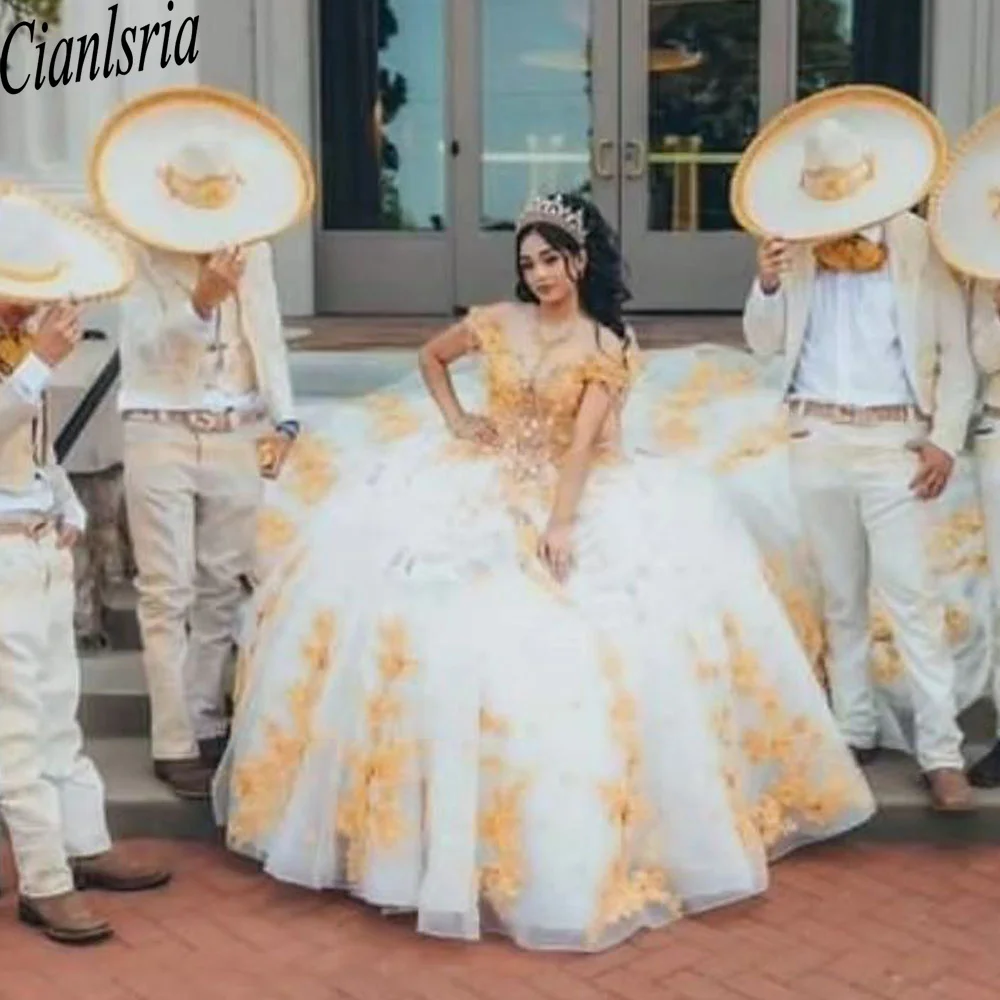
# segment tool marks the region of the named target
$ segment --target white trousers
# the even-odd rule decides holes
[[[955,666],[947,639],[945,608],[927,544],[931,531],[932,509],[913,495],[910,485],[918,469],[918,457],[906,444],[926,437],[921,424],[887,424],[871,427],[839,425],[812,418],[793,417],[790,424],[792,439],[792,474],[806,536],[822,582],[829,644],[829,676],[834,714],[847,741],[858,748],[877,747],[879,739],[875,690],[870,670],[871,645],[869,595],[873,589],[889,618],[905,670],[914,710],[916,756],[923,771],[963,766],[962,735],[956,719]]]
[[[22,896],[41,899],[66,893],[74,887],[67,859],[101,854],[111,847],[105,816],[104,786],[92,762],[83,753],[81,732],[77,721],[80,687],[80,667],[76,652],[73,623],[74,594],[71,552],[57,548],[52,531],[36,540],[14,535],[0,536],[0,811],[10,834]]]
[[[226,679],[243,594],[240,578],[253,572],[256,520],[262,492],[255,442],[261,429],[250,427],[224,433],[198,433],[179,425],[125,421],[125,485],[127,509],[138,575],[139,617],[151,705],[153,758],[165,761],[197,758],[197,741],[219,737],[227,728],[224,708]]]
[[[989,567],[991,579],[992,616],[991,627],[991,659],[992,695],[995,706],[1000,710],[1000,421],[995,418],[985,418],[978,428],[975,437],[975,449],[984,522]],[[998,738],[1000,738],[1000,723],[998,723]]]

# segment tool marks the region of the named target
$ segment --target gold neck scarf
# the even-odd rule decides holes
[[[859,234],[855,234],[818,245],[813,252],[819,270],[840,273],[871,273],[881,270],[886,264],[888,257],[888,248],[883,244],[876,244]]]
[[[0,330],[0,379],[8,378],[29,353],[31,345],[31,337],[22,327],[8,331]]]

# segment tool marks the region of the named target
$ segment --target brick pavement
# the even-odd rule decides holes
[[[52,944],[14,923],[13,892],[0,901],[0,997],[9,1000],[453,1000],[996,1000],[1000,975],[1000,848],[937,849],[928,847],[851,845],[822,848],[791,857],[776,867],[771,891],[765,899],[689,920],[597,956],[525,953],[500,940],[470,945],[417,938],[406,918],[386,919],[353,902],[278,885],[216,847],[199,844],[136,845],[136,851],[164,850],[177,869],[176,884],[159,894],[97,899],[118,928],[118,939],[99,949],[73,952]]]

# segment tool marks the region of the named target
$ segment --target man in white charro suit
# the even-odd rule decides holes
[[[133,267],[111,237],[74,212],[8,184],[0,183],[0,812],[10,836],[18,878],[20,919],[61,943],[93,944],[111,937],[112,926],[92,909],[78,889],[133,891],[158,887],[169,881],[169,873],[134,863],[112,845],[106,822],[104,784],[84,749],[78,720],[80,674],[73,629],[74,586],[71,549],[87,519],[64,471],[55,463],[46,393],[55,368],[67,358],[81,334],[78,309],[67,302],[119,294],[130,279]]]
[[[991,657],[992,693],[994,704],[1000,707],[1000,105],[987,114],[959,139],[947,174],[932,199],[929,220],[936,245],[953,269],[971,279],[972,352],[981,377],[981,397],[973,437],[984,521],[992,594],[992,644]],[[976,787],[990,788],[1000,786],[1000,735],[990,750],[968,770],[970,781]]]
[[[172,88],[141,97],[112,115],[97,139],[90,180],[96,207],[132,239],[139,276],[125,299],[121,335],[122,387],[118,404],[124,419],[125,494],[138,577],[139,616],[151,703],[152,752],[155,774],[182,798],[208,799],[213,774],[227,746],[226,681],[243,596],[242,580],[253,576],[257,518],[264,476],[276,477],[298,433],[269,237],[308,214],[313,195],[310,163],[282,125],[250,102],[201,87]]]
[[[745,339],[757,355],[783,354],[794,485],[806,535],[822,582],[829,647],[828,673],[834,711],[844,735],[862,764],[871,761],[879,749],[878,712],[870,664],[870,590],[874,590],[888,615],[904,667],[913,711],[914,749],[936,810],[956,813],[974,808],[965,774],[954,692],[955,666],[947,639],[945,612],[927,543],[931,523],[929,502],[943,493],[965,440],[975,393],[975,373],[968,342],[968,322],[961,290],[932,245],[925,221],[906,210],[923,198],[939,172],[946,144],[939,124],[925,108],[901,94],[879,88],[847,86],[810,98],[767,127],[748,152],[734,183],[734,204],[750,230],[785,237],[764,239],[759,255],[759,271],[744,312]]]

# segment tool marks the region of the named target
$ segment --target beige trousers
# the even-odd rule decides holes
[[[80,667],[76,652],[73,625],[74,596],[71,554],[56,546],[53,532],[36,540],[14,535],[0,535],[0,811],[10,833],[22,896],[46,899],[72,890],[73,884],[67,858],[94,856],[108,850],[111,844],[105,820],[104,786],[93,764],[84,754],[77,717],[80,689]]]
[[[913,705],[916,757],[924,771],[962,767],[962,734],[956,720],[955,665],[947,637],[944,601],[926,541],[934,527],[932,508],[915,497],[909,485],[918,470],[918,457],[906,446],[927,436],[921,423],[861,427],[837,425],[810,418],[792,417],[792,476],[806,535],[822,581],[830,652],[828,668],[834,714],[847,741],[859,748],[876,747],[879,742],[877,705],[870,669],[870,592],[873,588],[888,615],[905,670]]]
[[[139,615],[152,717],[152,752],[155,760],[186,760],[198,756],[197,741],[218,737],[226,731],[225,684],[243,593],[240,578],[253,572],[256,519],[262,491],[255,444],[262,428],[250,426],[230,432],[196,432],[180,425],[125,421],[125,494],[133,548],[138,573]]]

